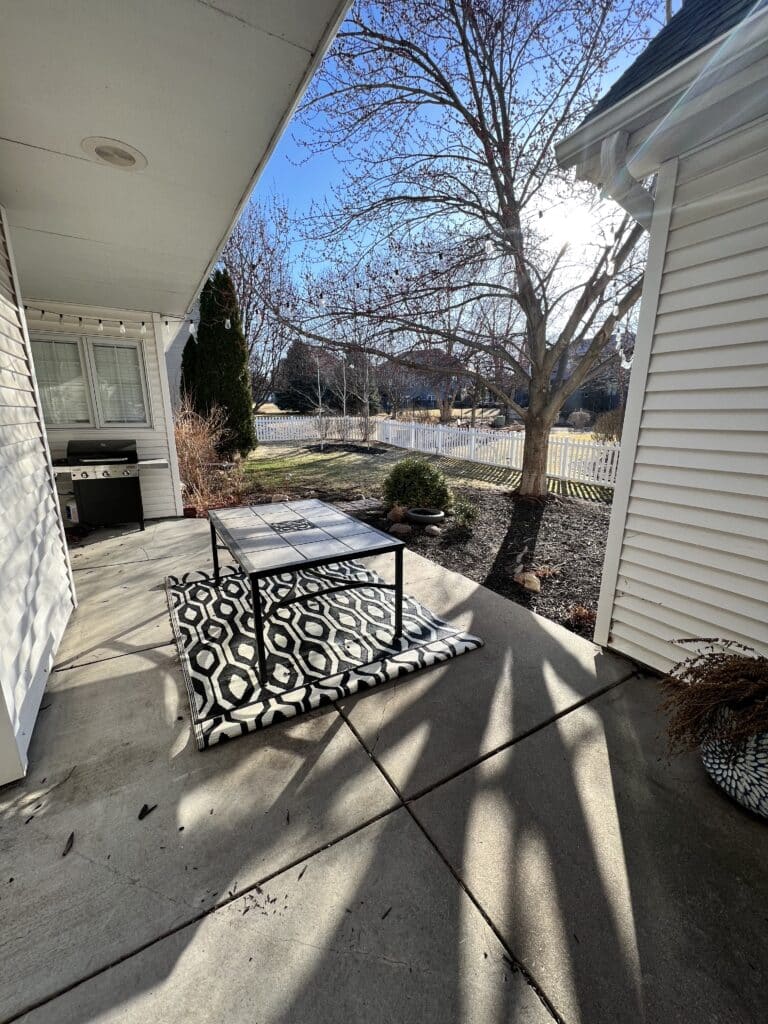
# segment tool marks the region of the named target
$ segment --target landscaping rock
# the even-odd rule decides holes
[[[402,506],[398,505],[394,505],[386,515],[390,523],[401,523],[405,518],[407,510]]]
[[[409,524],[396,522],[389,529],[390,534],[400,537],[404,537],[409,535],[413,532],[413,528]]]
[[[425,533],[430,536],[435,537],[441,535],[442,531],[440,527],[434,524],[432,525],[428,525],[425,529]]]
[[[532,572],[525,571],[514,575],[514,581],[525,589],[534,593],[538,593],[541,588],[541,584],[539,578]]]

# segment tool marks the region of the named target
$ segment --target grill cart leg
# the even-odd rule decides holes
[[[138,495],[138,503],[139,523],[140,531],[145,531],[145,524],[143,504],[141,492],[140,484],[137,479]]]
[[[265,685],[267,679],[266,664],[266,656],[264,638],[264,624],[263,620],[258,578],[252,575],[250,578],[251,583],[254,619],[254,628],[257,651],[259,678],[261,685]]]
[[[210,526],[212,550],[212,554],[214,573],[214,579],[217,585],[220,581],[220,575],[218,551],[217,539],[214,525],[211,521]]]
[[[403,548],[398,548],[395,552],[395,639],[398,640],[402,637],[402,617],[403,595]]]

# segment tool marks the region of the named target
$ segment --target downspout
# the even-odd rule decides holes
[[[610,197],[626,210],[646,231],[650,231],[654,205],[654,199],[651,193],[629,173],[627,165],[628,133],[624,131],[618,131],[602,141],[600,153],[600,177],[601,193],[603,197]]]

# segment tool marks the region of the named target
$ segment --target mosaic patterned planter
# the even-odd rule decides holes
[[[739,744],[716,739],[703,743],[701,749],[702,761],[709,775],[730,796],[745,808],[768,819],[768,733],[761,733]]]

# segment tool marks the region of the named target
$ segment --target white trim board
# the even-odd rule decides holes
[[[181,516],[183,512],[183,499],[177,451],[175,443],[175,436],[173,412],[173,405],[170,392],[165,349],[165,335],[161,317],[153,312],[152,318],[159,369],[163,408],[163,417],[168,443],[168,459],[171,476],[174,500],[177,515]]]
[[[601,587],[594,636],[595,642],[603,646],[610,646],[610,627],[634,469],[663,272],[679,162],[674,158],[660,167],[657,183],[648,257],[646,268],[633,364],[630,380],[619,464],[602,573]]]

